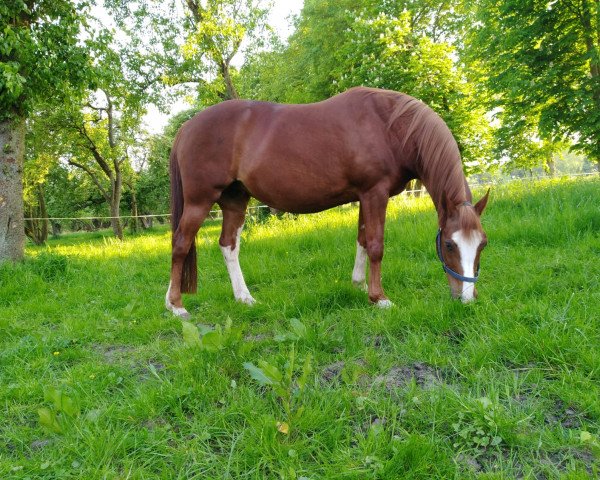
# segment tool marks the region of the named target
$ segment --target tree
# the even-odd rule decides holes
[[[83,3],[66,0],[4,0],[0,7],[0,107],[0,261],[21,259],[23,255],[24,238],[22,177],[25,133],[25,121],[35,101],[41,96],[55,100],[63,96],[63,92],[82,85],[85,81],[88,56],[78,41],[86,9]]]
[[[243,50],[251,50],[261,44],[263,32],[267,30],[266,19],[268,8],[264,6],[264,0],[170,0],[166,1],[156,0],[123,2],[119,0],[105,0],[106,7],[115,14],[120,27],[129,33],[133,45],[147,52],[146,59],[156,67],[153,71],[158,72],[163,83],[170,86],[196,85],[199,105],[209,105],[225,100],[239,98],[236,82],[237,72],[232,65],[235,56]],[[133,22],[135,28],[128,27]]]
[[[143,72],[139,67],[141,62],[132,51],[116,42],[112,33],[104,29],[92,33],[85,43],[93,59],[93,64],[89,67],[88,88],[81,90],[80,95],[75,92],[69,96],[69,100],[61,105],[47,105],[34,115],[31,128],[41,136],[43,131],[52,132],[51,138],[45,141],[44,150],[53,152],[53,156],[72,168],[78,169],[88,176],[109,207],[111,226],[116,237],[123,239],[123,227],[120,219],[121,201],[125,185],[135,188],[134,173],[131,164],[132,152],[141,141],[140,136],[142,118],[151,96],[148,91],[155,82],[152,72]],[[135,191],[130,198],[135,199]]]
[[[600,173],[600,9],[598,0],[555,0],[548,2],[539,2],[532,0],[479,0],[472,3],[473,8],[467,20],[470,27],[467,32],[465,44],[470,63],[476,64],[480,79],[491,93],[490,107],[500,113],[506,137],[518,138],[525,132],[534,143],[553,143],[559,140],[567,139],[573,142],[573,148],[593,158]]]

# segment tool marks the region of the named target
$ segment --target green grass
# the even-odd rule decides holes
[[[250,308],[235,302],[217,243],[219,225],[210,223],[199,232],[199,293],[183,300],[202,331],[232,320],[234,334],[217,353],[185,345],[181,322],[163,309],[170,260],[169,233],[161,229],[119,242],[101,235],[71,235],[49,242],[48,248],[29,247],[25,263],[0,266],[0,473],[1,479],[134,479],[249,478],[320,479],[477,478],[487,479],[598,478],[600,465],[600,180],[571,182],[524,183],[495,188],[483,221],[490,243],[483,256],[478,302],[466,306],[450,299],[447,284],[435,254],[436,217],[428,199],[397,199],[389,206],[383,272],[384,287],[396,306],[386,312],[369,306],[366,294],[351,287],[357,211],[352,208],[246,226],[240,258],[249,288],[259,303]],[[291,385],[291,411],[286,412],[281,392],[254,380],[242,364],[265,362],[283,371],[292,351],[296,357],[298,379],[307,356],[312,367],[304,390]],[[306,328],[292,335],[294,317]],[[278,432],[279,422],[289,423],[289,433]],[[51,420],[40,423],[39,410]]]

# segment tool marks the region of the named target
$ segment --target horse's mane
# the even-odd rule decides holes
[[[440,196],[445,190],[449,199],[458,203],[467,199],[461,159],[457,143],[448,127],[435,111],[419,100],[404,94],[398,94],[396,104],[388,120],[388,129],[402,129],[402,149],[412,143],[416,149],[420,176],[432,194]],[[400,121],[404,126],[399,125]]]
[[[437,205],[444,191],[450,200],[458,204],[466,200],[471,201],[470,191],[464,177],[459,149],[454,137],[444,121],[429,107],[419,100],[408,95],[386,90],[364,89],[366,94],[379,94],[391,100],[392,109],[387,120],[387,129],[395,134],[401,151],[410,146],[417,150],[417,173],[419,177],[425,184]]]

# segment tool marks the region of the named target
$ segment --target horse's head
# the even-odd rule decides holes
[[[468,202],[456,205],[448,200],[445,191],[442,197],[440,227],[436,241],[437,252],[446,273],[453,298],[461,298],[464,304],[477,298],[477,291],[475,285],[479,272],[480,253],[487,244],[487,237],[481,226],[480,217],[487,204],[489,192],[474,205]]]

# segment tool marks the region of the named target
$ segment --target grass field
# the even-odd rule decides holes
[[[73,235],[50,241],[47,248],[28,247],[28,259],[20,265],[0,265],[0,479],[231,479],[560,478],[599,478],[600,463],[600,180],[517,184],[494,188],[483,222],[490,242],[483,256],[478,302],[466,305],[450,299],[447,282],[435,254],[436,217],[429,199],[398,199],[389,206],[383,272],[384,288],[396,307],[383,311],[369,306],[366,294],[353,288],[350,281],[355,247],[356,208],[343,208],[321,214],[280,219],[247,226],[242,241],[241,262],[249,288],[259,303],[252,308],[235,303],[217,240],[220,226],[210,223],[199,232],[199,294],[183,298],[193,318],[183,333],[181,322],[163,309],[170,261],[169,232],[155,231],[118,242],[98,234]]]

